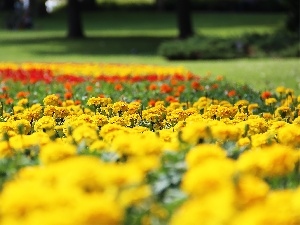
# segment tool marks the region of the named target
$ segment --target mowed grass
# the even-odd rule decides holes
[[[300,93],[300,72],[299,59],[251,59],[207,61],[182,61],[170,62],[156,55],[157,48],[162,41],[173,39],[177,37],[176,16],[173,12],[135,12],[117,11],[113,12],[101,11],[96,12],[83,14],[83,23],[86,39],[82,40],[70,40],[66,39],[67,20],[65,12],[56,13],[46,18],[35,19],[35,28],[31,30],[7,30],[1,27],[0,32],[0,61],[8,61],[21,62],[28,61],[61,62],[94,62],[117,63],[130,63],[164,65],[181,65],[200,75],[204,75],[210,72],[212,76],[223,75],[231,81],[238,83],[246,83],[261,91],[281,85],[293,88]],[[200,34],[215,36],[238,36],[249,32],[264,33],[271,32],[283,25],[285,16],[281,14],[247,14],[225,13],[209,13],[193,12],[193,22],[196,32]],[[6,16],[1,14],[4,22]]]

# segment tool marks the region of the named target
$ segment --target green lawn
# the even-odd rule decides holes
[[[247,83],[258,89],[262,90],[279,85],[284,85],[296,89],[300,94],[300,72],[299,59],[249,59],[218,61],[182,61],[170,62],[156,55],[157,48],[162,41],[175,38],[177,34],[175,13],[143,12],[101,12],[94,13],[84,13],[83,18],[84,27],[87,38],[83,40],[66,40],[66,13],[55,14],[50,17],[36,20],[34,30],[28,30],[10,31],[0,27],[0,61],[11,61],[18,62],[29,61],[66,62],[91,62],[126,63],[136,63],[166,65],[183,65],[196,74],[204,75],[209,71],[215,76],[221,74],[234,82],[241,83]],[[236,36],[249,32],[265,33],[273,31],[283,25],[284,15],[280,14],[245,14],[223,13],[206,13],[194,12],[193,21],[196,32],[207,35]],[[0,14],[4,20],[5,16]]]

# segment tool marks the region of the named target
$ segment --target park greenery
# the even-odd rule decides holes
[[[6,26],[12,12],[8,10],[0,11],[3,22],[0,35],[0,225],[122,225],[177,225],[200,224],[215,225],[226,224],[231,225],[300,224],[300,90],[299,37],[291,18],[296,14],[287,14],[285,10],[297,1],[284,0],[285,8],[281,3],[265,5],[268,1],[262,0],[258,5],[248,5],[247,11],[235,0],[190,0],[196,10],[190,10],[185,1],[155,0],[85,0],[78,5],[76,0],[70,0],[49,14],[32,15],[33,26]],[[181,19],[188,20],[188,26],[183,26]],[[224,12],[224,7],[228,9],[237,11]],[[214,9],[208,12],[198,8]],[[44,1],[30,1],[38,4]]]

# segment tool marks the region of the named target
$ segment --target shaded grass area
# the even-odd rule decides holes
[[[170,62],[165,60],[157,55],[157,49],[160,43],[166,40],[174,39],[177,35],[176,20],[175,14],[170,12],[165,13],[153,12],[132,12],[120,11],[114,12],[101,11],[92,13],[85,13],[82,18],[87,39],[82,40],[66,40],[66,14],[62,12],[35,21],[35,28],[31,30],[21,30],[13,31],[0,28],[0,61],[13,61],[17,62],[30,61],[63,62],[94,62],[117,63],[135,63],[165,65],[181,65],[186,67],[196,74],[204,75],[209,71],[214,75],[222,74],[230,80],[239,83],[246,83],[261,90],[278,85],[285,85],[299,90],[299,83],[300,71],[298,59],[262,59],[258,60],[250,59],[220,61],[184,61]],[[251,32],[262,33],[269,33],[280,27],[285,19],[283,14],[262,14],[208,13],[194,12],[193,17],[194,26],[198,33],[205,35],[223,36],[225,37],[236,36]],[[2,21],[6,18],[4,14],[0,14]]]

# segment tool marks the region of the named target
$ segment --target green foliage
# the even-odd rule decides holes
[[[244,35],[238,38],[226,37],[228,38],[201,36],[197,36],[184,40],[176,40],[166,41],[161,44],[158,49],[158,54],[170,60],[187,59],[227,59],[251,57],[267,57],[271,56],[282,57],[299,57],[299,45],[300,41],[296,34],[280,31],[273,34],[258,34],[256,33]]]
[[[225,59],[236,58],[239,56],[243,56],[243,52],[240,52],[236,45],[234,41],[230,39],[228,40],[224,38],[212,37],[197,36],[184,40],[176,40],[163,42],[160,46],[158,50],[158,54],[163,56],[171,60],[178,59]]]

